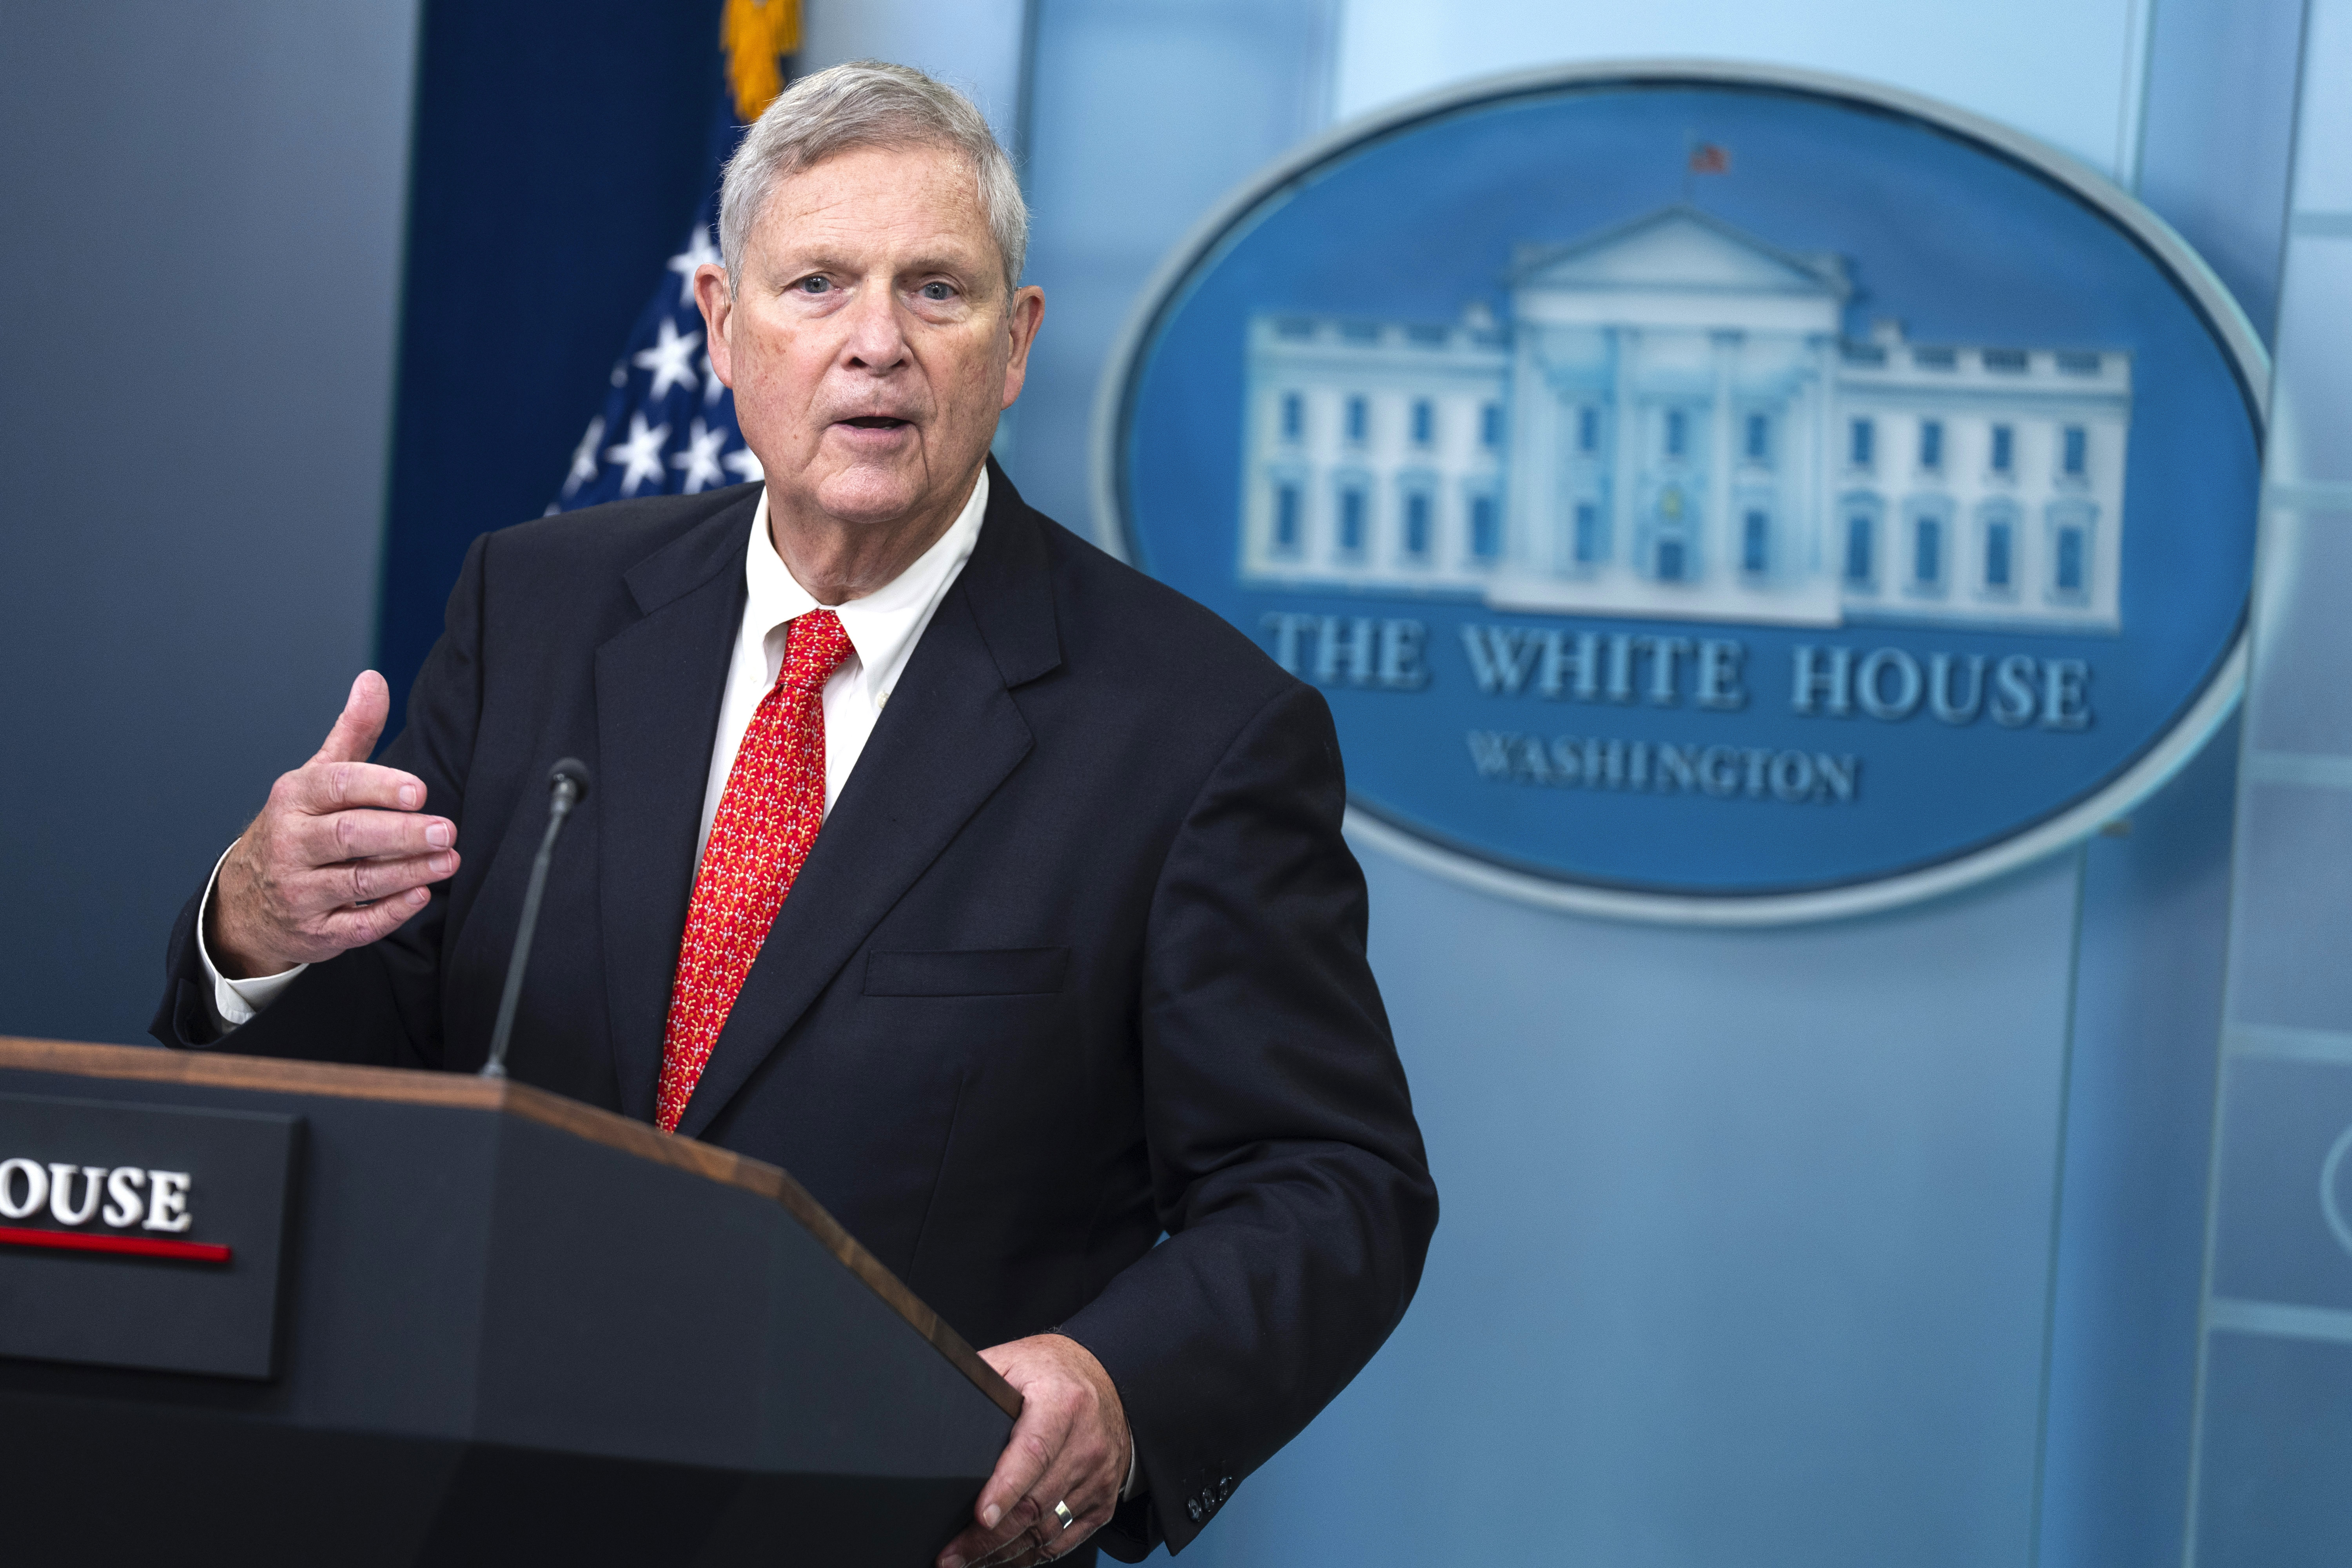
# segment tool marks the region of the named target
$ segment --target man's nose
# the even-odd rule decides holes
[[[907,346],[894,290],[887,286],[861,289],[850,304],[844,353],[850,365],[877,373],[895,369],[906,357]]]

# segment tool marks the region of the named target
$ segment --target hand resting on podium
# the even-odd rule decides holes
[[[979,1354],[1024,1396],[1024,1411],[974,1508],[975,1521],[940,1552],[935,1568],[1030,1568],[1074,1551],[1110,1520],[1119,1501],[1136,1487],[1131,1438],[1119,1394],[1099,1361],[1081,1344],[1058,1333],[1044,1333],[984,1349]],[[1053,1511],[1060,1502],[1067,1518]]]

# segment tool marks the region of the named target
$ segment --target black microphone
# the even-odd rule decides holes
[[[556,838],[573,808],[589,792],[589,775],[584,763],[569,756],[556,763],[550,773],[551,793],[548,825],[531,868],[488,1055],[479,1076],[494,1079],[507,1078],[505,1062]]]

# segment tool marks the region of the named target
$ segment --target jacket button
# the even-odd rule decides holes
[[[1187,1500],[1187,1510],[1192,1521],[1198,1524],[1203,1517],[1203,1510],[1199,1500],[1195,1499]]]

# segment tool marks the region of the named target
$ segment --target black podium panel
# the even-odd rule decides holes
[[[254,1377],[273,1374],[289,1185],[300,1121],[293,1116],[0,1092],[0,1355]],[[191,1173],[199,1168],[205,1179],[191,1189]]]
[[[10,1561],[402,1563],[926,1563],[963,1522],[1009,1432],[1015,1397],[777,1172],[516,1086],[412,1074],[128,1049],[0,1043],[0,1093],[299,1117],[303,1127],[293,1183],[276,1377],[265,1382],[0,1357],[0,1500]]]

